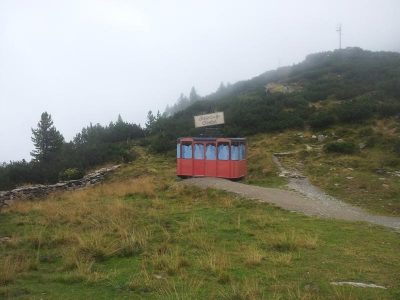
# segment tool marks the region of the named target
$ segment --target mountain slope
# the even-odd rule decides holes
[[[156,134],[154,138],[155,149],[164,150],[172,146],[176,137],[184,135],[193,135],[202,132],[193,128],[193,115],[215,111],[224,111],[226,122],[224,129],[225,133],[233,136],[275,131],[290,128],[303,128],[309,126],[319,129],[337,124],[362,122],[370,118],[379,118],[397,115],[400,111],[400,54],[392,52],[375,52],[365,51],[359,48],[348,48],[346,49],[308,55],[303,62],[293,66],[266,72],[249,80],[238,82],[228,87],[219,90],[171,117],[159,119],[154,125]],[[157,141],[163,147],[157,147]]]

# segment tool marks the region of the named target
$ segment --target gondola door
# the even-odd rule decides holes
[[[231,172],[230,151],[230,143],[227,141],[219,141],[217,145],[217,172],[216,176],[218,177],[227,178],[231,178]]]
[[[203,143],[194,143],[193,154],[193,175],[196,176],[205,176],[205,147]]]
[[[217,159],[216,147],[216,143],[206,143],[205,146],[205,176],[212,177],[216,177],[217,173],[217,162],[216,157]]]

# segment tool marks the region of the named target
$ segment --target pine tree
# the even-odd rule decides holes
[[[200,98],[200,97],[197,93],[195,89],[195,87],[192,87],[190,92],[189,99],[191,103],[198,101]]]
[[[221,82],[219,88],[218,86],[217,92],[221,92],[225,90],[226,88],[226,87],[223,82]]]
[[[34,160],[41,163],[45,163],[50,161],[54,156],[61,148],[63,144],[64,139],[60,132],[53,126],[53,121],[50,114],[43,112],[40,121],[38,122],[37,129],[32,129],[32,133],[33,135],[31,139],[35,146],[35,150],[30,153]]]
[[[145,124],[146,130],[150,135],[153,132],[154,126],[156,122],[157,119],[153,114],[151,110],[148,112],[147,119],[147,120]]]

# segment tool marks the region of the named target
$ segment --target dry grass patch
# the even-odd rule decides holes
[[[101,195],[108,197],[115,196],[119,197],[134,194],[140,194],[149,197],[154,197],[156,194],[156,187],[153,177],[142,177],[115,182],[104,184],[99,187]]]
[[[83,189],[77,190],[72,192],[58,193],[53,194],[43,200],[27,201],[16,201],[6,210],[10,212],[16,212],[24,214],[28,213],[32,211],[37,211],[45,215],[53,217],[49,221],[56,219],[58,223],[64,221],[70,221],[68,217],[71,213],[73,217],[75,213],[81,215],[89,214],[93,208],[92,203],[94,202],[99,205],[98,200],[113,197],[122,197],[128,195],[138,194],[150,197],[154,197],[156,193],[156,186],[153,177],[142,177],[123,181],[107,183]],[[114,203],[111,206],[118,208],[118,204]]]
[[[204,279],[194,278],[191,279],[184,282],[177,282],[174,280],[165,280],[164,283],[157,288],[157,293],[160,299],[183,300],[189,300],[193,299],[194,300],[199,299],[199,291],[202,287],[204,283]]]
[[[118,254],[124,256],[129,256],[137,254],[143,251],[147,246],[150,234],[146,229],[141,230],[133,230],[124,232],[124,233],[118,241],[119,245],[118,246]]]
[[[246,280],[241,283],[232,283],[229,288],[220,291],[220,298],[230,300],[232,299],[255,300],[261,299],[265,299],[264,292],[257,280]]]
[[[150,275],[146,268],[142,268],[141,272],[137,274],[136,274],[127,282],[126,286],[129,290],[141,293],[149,293],[154,291],[160,289],[160,286],[164,284],[164,281],[162,276],[157,274],[157,275]]]
[[[217,251],[211,251],[207,253],[203,256],[199,258],[199,263],[200,267],[205,269],[207,271],[215,274],[219,274],[224,272],[225,271],[229,268],[231,264],[229,259],[229,255],[227,255],[224,251],[220,251],[216,250]]]
[[[234,203],[234,199],[233,201],[232,197],[228,196],[223,196],[219,198],[218,201],[223,208],[232,208]]]
[[[91,231],[91,232],[84,234],[76,236],[78,242],[76,247],[78,254],[89,259],[93,259],[99,261],[103,260],[108,257],[115,255],[120,249],[117,240],[112,240],[106,236],[103,232],[99,231]]]
[[[189,262],[179,250],[175,249],[167,249],[167,251],[161,254],[158,250],[154,255],[152,255],[149,260],[155,269],[166,273],[171,276],[176,274],[183,268],[188,266]]]
[[[264,257],[264,256],[260,250],[254,247],[253,247],[246,249],[246,250],[244,254],[245,262],[247,266],[255,266],[260,265]]]
[[[200,216],[191,215],[188,221],[186,222],[181,222],[180,227],[178,235],[184,237],[188,235],[189,234],[198,232],[205,228],[205,224],[204,219]],[[189,236],[192,237],[192,235]]]
[[[269,256],[268,255],[268,260],[272,262],[274,265],[279,266],[290,266],[292,262],[293,258],[293,254],[291,253],[275,253]]]
[[[278,235],[272,237],[271,240],[273,248],[277,250],[282,252],[289,251],[295,251],[302,248],[305,249],[316,249],[318,242],[318,236],[312,236],[312,235],[296,233],[294,230],[289,233],[285,233]]]
[[[245,220],[244,221],[244,222],[252,227],[254,227],[257,229],[263,229],[270,226],[276,222],[272,217],[264,212],[265,211],[255,209],[253,213],[251,215],[247,215]]]
[[[17,278],[19,274],[29,270],[33,270],[37,268],[37,263],[36,259],[30,256],[23,254],[18,255],[10,255],[3,258],[0,262],[0,285],[6,285],[12,282]]]
[[[188,237],[191,247],[204,251],[206,253],[212,252],[214,250],[214,246],[216,242],[216,240],[215,239],[208,236],[204,233],[201,233],[197,234],[192,234]]]
[[[73,271],[61,275],[55,280],[65,283],[85,282],[92,283],[96,283],[102,281],[111,279],[117,273],[114,271],[105,273],[101,272],[95,270],[95,260],[89,258],[77,256],[71,264],[72,265],[68,268]]]
[[[165,201],[162,200],[158,198],[153,198],[155,199],[151,199],[150,202],[152,208],[158,210],[162,210],[166,208],[166,204]]]

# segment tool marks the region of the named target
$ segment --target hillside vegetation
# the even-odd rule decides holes
[[[372,121],[364,125],[354,124],[345,128],[336,126],[320,131],[300,130],[287,130],[280,133],[259,134],[249,138],[249,175],[245,178],[246,183],[264,186],[283,187],[286,183],[285,179],[278,176],[279,171],[272,160],[273,153],[280,152],[291,152],[292,154],[280,157],[280,162],[288,169],[307,176],[313,184],[321,188],[327,193],[340,199],[378,214],[400,216],[400,159],[397,154],[389,150],[386,140],[398,135],[400,131],[398,121],[391,119]],[[317,136],[324,136],[323,140],[319,141]]]
[[[0,242],[0,297],[14,299],[111,299],[116,298],[145,299],[395,299],[400,297],[399,273],[400,267],[398,234],[376,226],[312,218],[282,210],[264,203],[258,203],[216,190],[200,190],[179,184],[174,177],[175,160],[165,156],[145,154],[144,149],[136,148],[139,157],[135,162],[126,165],[104,184],[78,191],[59,194],[37,201],[16,203],[2,213],[0,220],[0,237],[7,237]],[[387,287],[387,289],[365,289],[330,285],[331,281],[353,281],[370,282]],[[252,167],[259,161],[256,155],[249,158]]]
[[[202,98],[184,110],[171,117],[160,117],[151,124],[153,135],[151,143],[154,150],[161,151],[172,149],[176,137],[200,134],[201,130],[193,129],[193,115],[215,111],[225,111],[226,126],[222,129],[227,135],[240,136],[297,128],[301,129],[310,127],[317,130],[336,125],[347,126],[354,123],[359,124],[369,120],[397,116],[400,112],[400,54],[388,52],[370,52],[355,47],[346,49],[308,55],[304,61],[296,65],[267,72],[249,80],[236,83],[227,87],[219,88],[217,92]],[[397,137],[390,140],[388,150],[398,150],[399,140]]]

